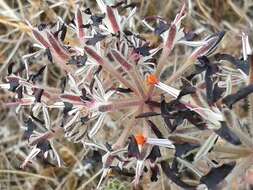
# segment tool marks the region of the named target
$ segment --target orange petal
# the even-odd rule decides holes
[[[146,136],[145,138],[142,134],[139,134],[135,136],[136,141],[138,145],[144,145],[145,144],[147,139],[146,140]]]
[[[155,75],[149,75],[147,79],[147,83],[150,85],[154,85],[158,83],[159,81]]]

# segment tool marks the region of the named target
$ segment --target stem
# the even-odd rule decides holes
[[[144,104],[143,104],[141,105],[140,105],[138,109],[135,113],[134,115],[133,113],[133,117],[130,122],[129,121],[129,125],[125,128],[124,129],[120,136],[116,142],[117,143],[114,143],[112,147],[113,149],[114,150],[119,149],[123,147],[125,143],[128,138],[129,134],[131,131],[134,125],[137,125],[140,120],[139,119],[135,119],[134,116],[135,116],[141,113],[143,109]]]
[[[119,110],[131,107],[134,107],[139,106],[143,104],[143,100],[139,100],[127,99],[128,100],[123,100],[119,101],[111,102],[108,104],[103,105],[99,106],[99,111],[104,112],[110,112]]]
[[[134,81],[137,88],[140,94],[143,98],[144,99],[146,99],[145,90],[143,83],[141,80],[141,77],[138,72],[136,68],[136,66],[134,66],[132,71],[129,72],[130,78],[131,76],[132,81]]]
[[[39,142],[54,138],[55,137],[58,135],[60,134],[58,133],[62,133],[64,129],[61,127],[54,127],[54,128],[49,131],[48,131],[44,133],[38,137],[32,140],[29,144],[31,146],[33,146],[39,143]]]

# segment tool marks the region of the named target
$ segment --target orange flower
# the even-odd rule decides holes
[[[180,92],[178,89],[174,88],[163,83],[159,81],[159,79],[154,75],[149,75],[147,79],[147,83],[150,85],[155,86],[158,88],[159,88],[164,91],[173,96],[176,98],[177,98]]]
[[[144,145],[146,142],[147,140],[148,139],[141,134],[139,134],[135,136],[136,141],[138,145]]]
[[[159,81],[155,75],[149,75],[147,79],[147,83],[150,85],[156,85]]]

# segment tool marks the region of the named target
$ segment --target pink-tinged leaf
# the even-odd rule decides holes
[[[173,22],[174,24],[178,24],[176,23],[180,22],[181,18],[185,15],[186,11],[186,3],[184,2],[179,13],[177,14]]]
[[[32,32],[36,40],[41,43],[41,46],[42,44],[45,48],[49,48],[50,46],[50,45],[40,32],[39,33],[36,29],[32,29]]]
[[[83,21],[82,14],[80,10],[81,9],[77,9],[76,14],[76,22],[78,34],[79,40],[82,42],[85,36],[84,30],[83,27]]]
[[[138,94],[137,90],[124,78],[122,76],[120,72],[119,74],[118,70],[117,72],[113,66],[112,66],[98,54],[91,48],[90,48],[87,46],[85,46],[84,49],[88,55],[92,57],[97,63],[98,64],[102,66],[103,66],[103,68],[109,72],[111,72],[109,73],[120,81],[120,82],[133,91],[137,94]]]
[[[165,46],[169,52],[173,49],[176,36],[177,30],[176,25],[173,23],[170,28],[169,31],[167,40]]]
[[[166,54],[169,54],[171,50],[172,50],[174,46],[177,33],[177,27],[181,26],[180,25],[180,23],[185,14],[186,10],[186,7],[185,2],[182,6],[181,10],[180,11],[176,16],[170,27],[167,39],[165,44],[166,50],[167,51]]]
[[[112,50],[111,51],[112,55],[115,60],[120,64],[125,71],[126,72],[128,73],[132,81],[136,83],[136,86],[139,94],[143,97],[145,97],[145,93],[143,89],[143,85],[141,80],[142,80],[137,71],[133,69],[132,65],[128,63],[128,62],[120,52],[114,49]],[[130,87],[129,89],[131,90]]]
[[[210,39],[207,43],[199,48],[198,48],[193,52],[191,56],[193,59],[197,59],[197,58],[202,56],[206,54],[212,45],[215,41],[215,39]]]
[[[214,34],[207,39],[205,44],[198,48],[192,53],[191,58],[193,59],[197,59],[199,57],[206,55],[206,56],[212,53],[217,47],[217,46],[225,34],[225,32],[223,31],[221,32],[219,32]]]
[[[95,60],[96,60],[97,63],[101,65],[104,65],[104,61],[101,56],[96,53],[93,49],[87,46],[85,46],[84,49],[87,53],[88,54]]]
[[[106,10],[107,14],[108,17],[112,27],[114,33],[118,33],[120,30],[120,29],[115,16],[113,10],[110,6],[107,6]]]
[[[131,70],[132,69],[132,65],[127,62],[127,60],[123,57],[121,53],[114,49],[112,50],[111,51],[111,52],[113,56],[122,67],[127,71]]]
[[[65,102],[69,102],[76,105],[85,105],[81,99],[80,96],[71,95],[65,94],[61,95],[60,94],[60,99]]]
[[[70,56],[68,54],[65,49],[63,49],[55,37],[49,32],[47,32],[47,37],[52,47],[52,48],[60,58],[64,60],[68,60]]]
[[[33,97],[31,98],[26,98],[20,99],[14,102],[8,102],[4,105],[8,106],[12,107],[10,106],[15,106],[22,105],[23,106],[28,105],[32,105],[34,102],[34,98]]]

